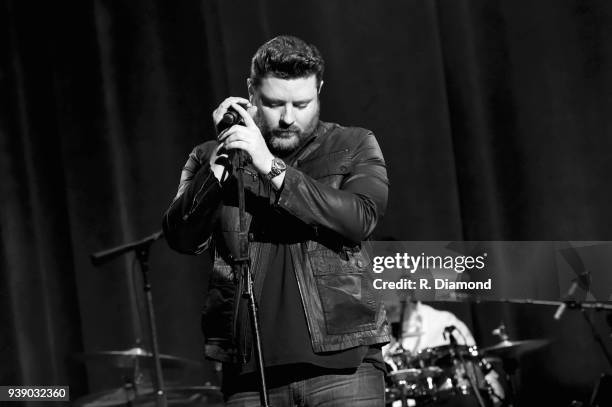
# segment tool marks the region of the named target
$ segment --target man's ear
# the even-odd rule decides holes
[[[318,90],[318,92],[316,93],[320,94],[324,83],[324,81],[322,80],[319,85]]]
[[[254,89],[253,82],[251,78],[247,78],[247,89],[249,97],[250,102],[253,103]]]

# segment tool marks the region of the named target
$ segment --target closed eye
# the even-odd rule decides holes
[[[263,101],[262,103],[264,106],[274,108],[283,106],[284,104],[277,102],[271,102]]]

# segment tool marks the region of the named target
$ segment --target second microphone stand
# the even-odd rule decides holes
[[[163,236],[163,232],[159,231],[141,240],[95,253],[91,255],[91,260],[94,266],[98,266],[103,264],[122,254],[134,251],[139,262],[143,280],[143,288],[146,300],[145,304],[150,331],[150,335],[154,364],[154,386],[156,403],[157,407],[167,407],[168,403],[166,394],[164,388],[164,383],[159,350],[152,295],[151,286],[149,279],[149,265],[148,261],[151,245]],[[139,367],[135,365],[135,374],[138,374]]]

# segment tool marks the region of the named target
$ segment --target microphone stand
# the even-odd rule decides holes
[[[236,174],[239,216],[238,246],[239,250],[238,256],[234,261],[234,269],[240,279],[243,290],[242,298],[247,299],[253,339],[255,356],[260,383],[260,403],[262,407],[269,407],[269,398],[265,375],[258,311],[253,288],[253,280],[250,265],[248,234],[248,226],[245,203],[244,178],[245,167],[251,158],[247,153],[241,150],[234,150],[229,153],[230,163]],[[216,125],[216,129],[218,138],[233,125],[245,125],[239,113],[234,108],[229,108]],[[224,180],[228,170],[227,165],[220,179]]]
[[[143,276],[143,287],[146,297],[145,303],[150,330],[150,334],[152,346],[155,369],[154,382],[157,407],[167,407],[167,398],[164,389],[164,384],[159,351],[155,321],[151,287],[148,277],[149,268],[148,259],[151,245],[163,236],[163,232],[159,231],[143,239],[95,253],[90,256],[93,265],[97,267],[109,261],[122,254],[132,251],[134,251],[139,262],[141,271]]]
[[[269,398],[265,375],[261,338],[258,314],[258,310],[253,288],[253,279],[250,266],[249,248],[246,212],[245,203],[244,178],[245,166],[249,160],[246,152],[238,151],[233,154],[232,165],[236,171],[239,213],[239,231],[238,236],[239,250],[239,254],[234,263],[243,287],[242,297],[247,299],[253,339],[256,363],[260,381],[260,402],[262,407],[269,407]]]

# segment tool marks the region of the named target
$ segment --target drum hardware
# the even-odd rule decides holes
[[[456,398],[461,398],[458,403],[477,403],[477,397],[469,384],[468,377],[475,376],[479,384],[478,389],[479,393],[485,391],[490,394],[489,388],[485,388],[484,374],[480,374],[482,361],[486,359],[495,362],[499,360],[495,357],[485,357],[476,346],[456,345],[443,345],[436,347],[424,349],[416,354],[412,354],[399,346],[386,354],[386,361],[392,370],[387,377],[388,383],[386,391],[386,397],[388,404],[394,403],[393,406],[433,406],[440,405],[450,402]],[[459,357],[463,358],[464,364],[460,363]]]
[[[93,266],[99,266],[125,253],[134,252],[139,263],[142,276],[142,286],[145,297],[145,303],[146,315],[149,328],[149,337],[152,348],[152,355],[142,349],[144,356],[139,356],[141,339],[139,329],[136,330],[135,347],[128,351],[129,355],[125,355],[125,350],[118,353],[108,353],[100,357],[117,362],[131,361],[133,372],[132,385],[138,382],[140,375],[140,362],[143,358],[150,361],[154,368],[154,383],[156,402],[157,407],[167,407],[167,400],[165,395],[161,359],[158,344],[151,285],[149,279],[149,257],[150,249],[154,242],[163,237],[163,233],[161,230],[140,240],[94,253],[90,256]],[[134,276],[130,274],[129,282],[132,296],[132,311],[137,322],[141,322],[136,301],[137,296],[136,288],[134,284]],[[129,381],[126,386],[130,385]]]
[[[497,395],[493,387],[485,380],[485,376],[493,369],[492,363],[502,365],[503,359],[495,354],[486,354],[477,347],[458,344],[454,327],[448,327],[445,337],[451,344],[424,349],[415,354],[403,349],[398,341],[386,354],[386,361],[392,369],[388,376],[387,400],[402,406],[440,406],[448,403],[475,406],[488,406],[493,404],[495,400],[503,401],[501,395]]]
[[[125,405],[144,407],[165,407],[169,404],[177,406],[201,406],[203,402],[210,402],[215,406],[223,406],[222,395],[218,387],[209,385],[185,387],[177,386],[165,387],[162,373],[162,369],[202,368],[201,362],[175,356],[159,353],[153,306],[151,285],[148,278],[148,257],[151,244],[162,237],[163,232],[159,231],[140,240],[96,253],[91,255],[91,261],[97,267],[122,254],[135,251],[142,275],[142,283],[145,296],[145,308],[147,315],[152,353],[141,346],[141,317],[136,299],[138,293],[134,283],[135,277],[130,274],[128,281],[130,288],[132,312],[135,326],[135,346],[127,350],[95,351],[76,355],[77,359],[88,362],[104,363],[119,369],[129,370],[128,374],[124,376],[124,386],[84,396],[75,401],[75,405],[81,407],[109,407]],[[147,374],[152,371],[152,375]]]
[[[499,337],[500,342],[482,349],[483,353],[487,355],[491,354],[501,359],[503,369],[508,387],[509,393],[506,399],[507,405],[516,407],[517,392],[514,384],[515,376],[519,366],[518,359],[527,353],[532,352],[550,344],[550,340],[544,339],[511,340],[509,336],[504,322],[502,321],[499,326],[491,331],[493,335]]]
[[[445,337],[447,336],[450,341],[451,359],[458,362],[463,368],[464,373],[480,407],[486,407],[483,399],[479,389],[475,382],[475,378],[471,375],[464,358],[462,352],[458,351],[458,343],[453,333],[455,331],[459,332],[456,327],[451,325],[451,326],[445,328],[444,331]],[[463,393],[467,394],[465,389],[462,389]],[[465,343],[467,341],[463,338]]]
[[[470,401],[474,405],[476,394],[474,387],[490,393],[481,394],[485,402],[494,402],[501,401],[506,406],[516,407],[517,395],[514,381],[521,357],[549,345],[552,340],[539,338],[512,340],[503,322],[491,332],[499,341],[487,347],[480,349],[463,345],[446,345],[425,349],[413,355],[399,347],[392,356],[397,360],[407,360],[399,364],[405,369],[397,368],[388,375],[397,378],[386,392],[396,402],[400,400],[400,395],[404,395],[402,406],[440,406],[447,401],[459,404]],[[598,311],[612,311],[612,304],[599,302],[581,302],[569,299],[564,301],[516,300],[505,299],[501,302],[536,305],[558,306],[565,304],[565,310],[580,310],[607,360],[612,367],[612,357],[604,344],[604,335],[597,332],[587,310],[592,309]],[[506,377],[507,389],[503,399],[494,393],[496,388],[486,383],[486,387],[469,385],[464,379],[471,379],[470,370],[484,376],[494,370]],[[602,383],[598,385],[590,400],[581,405],[592,407],[608,405],[609,395],[601,396]],[[422,372],[430,366],[438,367],[437,373],[426,376]],[[612,331],[612,314],[608,313],[605,318]],[[449,333],[454,331],[453,327],[447,327],[446,337],[450,338]],[[607,380],[602,380],[603,386],[612,382],[608,375]],[[453,398],[467,396],[473,398],[462,400]],[[477,375],[474,381],[474,385],[479,381]],[[463,378],[463,384],[457,378]]]
[[[586,322],[590,328],[594,339],[598,344],[610,367],[612,367],[612,355],[605,345],[601,336],[597,331],[592,321],[585,311],[589,310],[612,312],[612,304],[600,302],[592,302],[578,301],[571,299],[575,290],[575,285],[582,286],[586,283],[585,290],[587,290],[589,281],[588,273],[581,273],[577,278],[572,280],[572,285],[568,291],[567,299],[563,301],[535,300],[527,299],[502,299],[502,302],[514,304],[544,305],[557,307],[553,318],[558,321],[566,310],[580,310]],[[612,318],[609,313],[606,319],[612,331]],[[514,389],[510,380],[511,393],[514,398]],[[526,348],[519,348],[520,350],[524,349],[528,352],[536,349],[529,349],[528,345]],[[512,369],[513,365],[517,361],[511,361],[509,368]]]
[[[505,324],[503,320],[502,320],[499,327],[496,328],[491,331],[492,334],[499,337],[501,341],[505,341],[509,339],[509,337],[507,333]]]
[[[431,396],[436,390],[435,378],[439,377],[443,373],[442,369],[436,366],[428,366],[426,360],[420,358],[419,355],[414,355],[402,347],[400,342],[397,342],[395,347],[387,354],[385,361],[391,370],[387,376],[389,384],[386,389],[386,399],[392,401],[399,402],[402,407],[412,406],[416,405],[416,400],[422,400]]]

